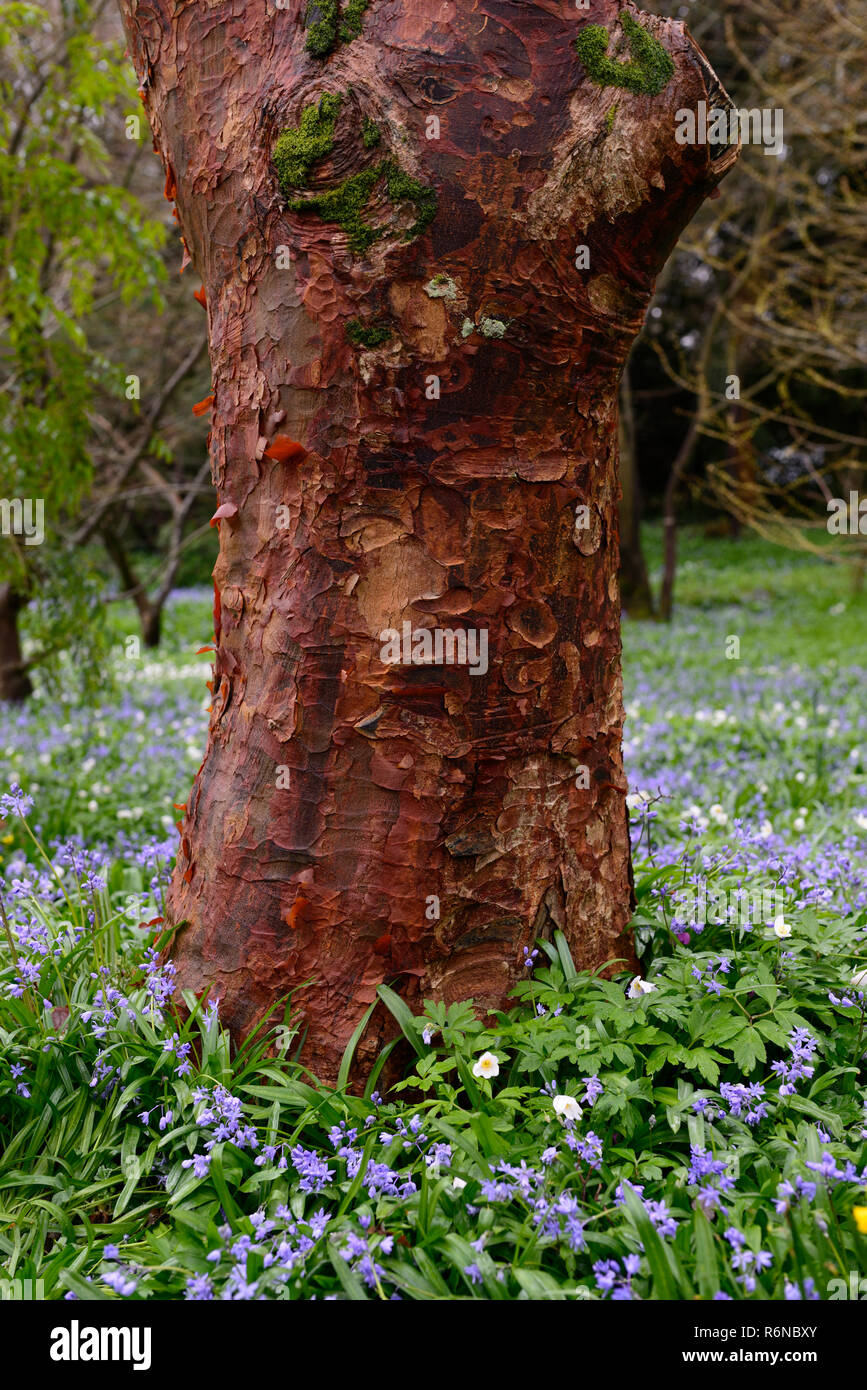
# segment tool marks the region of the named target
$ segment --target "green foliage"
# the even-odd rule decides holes
[[[621,19],[623,29],[628,41],[631,57],[629,61],[623,62],[607,55],[609,32],[602,26],[594,24],[585,26],[575,41],[576,51],[589,77],[600,86],[614,86],[623,88],[635,94],[655,96],[662,92],[674,75],[674,62],[659,41],[628,15],[624,13]]]
[[[111,694],[116,689],[109,655],[111,636],[104,578],[95,563],[92,549],[74,552],[66,547],[47,544],[42,550],[36,575],[39,591],[27,609],[26,630],[28,649],[40,654],[36,676],[40,690],[51,697],[88,703]]]
[[[112,178],[107,140],[113,126],[122,126],[124,108],[136,101],[131,71],[120,44],[100,41],[91,34],[92,4],[56,11],[28,5],[5,5],[0,18],[0,369],[4,378],[0,411],[0,497],[42,500],[49,545],[59,546],[63,520],[73,515],[91,480],[89,413],[96,385],[121,393],[122,369],[102,358],[88,342],[89,318],[100,295],[119,290],[122,303],[154,290],[163,273],[158,253],[163,229],[146,217],[138,201]],[[71,564],[5,537],[0,540],[0,577],[26,596],[36,587],[49,596],[52,576],[66,575],[58,600],[68,591]],[[61,603],[54,608],[58,621],[45,636],[54,650],[65,629]]]

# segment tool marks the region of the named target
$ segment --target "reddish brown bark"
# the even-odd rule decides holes
[[[212,462],[221,514],[214,697],[207,752],[189,801],[171,900],[180,984],[220,995],[223,1016],[241,1036],[286,992],[314,980],[296,999],[308,1029],[304,1057],[319,1075],[332,1077],[349,1036],[384,981],[415,1004],[428,994],[501,1008],[535,934],[562,926],[579,967],[630,956],[631,885],[621,737],[616,451],[618,376],[663,263],[683,226],[723,173],[705,149],[676,144],[674,111],[706,98],[709,69],[682,25],[630,10],[674,58],[674,77],[657,97],[597,85],[586,76],[573,42],[587,21],[607,26],[614,54],[621,5],[595,0],[590,14],[566,0],[371,0],[360,37],[317,59],[305,47],[304,4],[276,11],[259,0],[188,4],[123,0],[132,50],[190,254],[205,286],[213,367]],[[423,235],[405,240],[419,207],[393,201],[381,179],[362,215],[385,232],[364,254],[351,250],[341,226],[286,207],[270,156],[276,137],[325,92],[344,94],[332,151],[316,163],[309,186],[316,193],[389,156],[404,173],[437,191],[437,215]],[[489,672],[384,664],[381,632],[403,625],[488,631]],[[355,346],[345,332],[350,320],[389,326],[391,338],[371,351]],[[373,1055],[390,1023],[386,1016],[369,1029],[361,1058]],[[380,127],[380,146],[363,146],[363,117]],[[576,243],[590,247],[590,270],[575,269]],[[304,457],[273,445],[277,435],[302,444]],[[440,139],[426,139],[427,116],[440,117]],[[441,379],[440,399],[425,395],[431,373]],[[577,506],[589,507],[586,528],[575,528]],[[277,786],[279,766],[290,769],[290,787]],[[441,916],[425,916],[435,895]]]

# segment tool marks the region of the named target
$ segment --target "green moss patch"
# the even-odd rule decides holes
[[[349,176],[336,188],[316,194],[312,197],[291,199],[287,205],[292,211],[304,213],[317,213],[323,221],[337,223],[348,235],[348,245],[355,253],[362,254],[383,234],[384,229],[372,227],[362,219],[361,213],[380,177],[380,166],[375,166]]]
[[[348,44],[360,36],[362,31],[363,17],[370,0],[349,0],[341,14],[338,0],[310,0],[305,15],[305,27],[307,31],[306,48],[315,58],[327,58],[339,41]]]
[[[388,325],[380,323],[365,327],[359,319],[353,318],[347,322],[345,330],[347,338],[355,345],[370,348],[378,346],[392,337],[392,331]]]
[[[631,58],[625,62],[609,56],[607,52],[609,36],[605,28],[596,24],[585,26],[575,41],[578,56],[591,80],[601,86],[618,86],[636,94],[655,96],[664,90],[674,74],[674,62],[659,41],[628,15],[622,17],[623,30],[628,40]]]
[[[339,32],[342,41],[348,43],[361,35],[364,13],[368,7],[369,0],[349,0],[342,16]]]
[[[379,129],[375,122],[370,117],[364,116],[362,123],[362,142],[365,148],[369,149],[375,147],[380,141],[381,137]]]
[[[328,56],[334,47],[337,40],[339,17],[338,0],[310,0],[305,15],[305,27],[308,31],[305,47],[313,56],[323,58]]]
[[[330,153],[333,147],[335,122],[341,103],[341,96],[325,93],[320,100],[305,107],[298,127],[283,130],[272,149],[272,159],[277,170],[281,191],[285,194],[291,190],[306,186],[311,169],[316,162]]]
[[[404,242],[420,236],[436,214],[437,198],[435,190],[406,174],[393,159],[388,158],[348,176],[335,188],[299,196],[299,191],[307,188],[312,167],[333,150],[335,126],[342,99],[340,94],[325,93],[318,102],[304,107],[298,126],[281,132],[271,152],[281,190],[291,211],[317,214],[323,221],[335,223],[347,232],[350,250],[362,254],[388,231],[387,227],[375,228],[363,219],[362,212],[381,178],[385,179],[388,199],[396,206],[405,202],[413,203],[417,219],[403,235]],[[367,150],[380,142],[380,130],[368,116],[362,122],[362,143]]]
[[[406,201],[412,202],[416,208],[417,219],[404,235],[403,240],[408,241],[420,236],[436,215],[437,207],[437,197],[434,189],[410,177],[393,160],[383,162],[387,178],[387,189],[389,198],[395,203]]]

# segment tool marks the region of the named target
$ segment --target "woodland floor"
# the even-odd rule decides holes
[[[407,1018],[397,997],[384,995],[418,1054],[410,1096],[321,1092],[293,1061],[291,1020],[276,1058],[253,1048],[233,1058],[215,1015],[195,1016],[179,1036],[163,1011],[172,976],[151,961],[139,922],[157,918],[178,815],[205,744],[208,667],[211,594],[196,590],[174,596],[160,654],[125,661],[122,640],[136,630],[131,612],[116,609],[116,689],[94,707],[43,699],[0,715],[6,780],[24,789],[0,801],[0,874],[10,925],[0,953],[0,1278],[38,1280],[45,1298],[591,1298],[835,1298],[853,1270],[865,1275],[867,1134],[861,1068],[867,940],[867,711],[865,701],[867,595],[854,593],[850,569],[752,539],[710,540],[692,529],[683,533],[674,624],[624,623],[626,742],[639,903],[635,922],[646,988],[577,975],[562,940],[538,955],[499,1029],[483,1029],[466,1007]],[[726,921],[692,920],[682,905],[703,892],[725,904]],[[746,924],[738,903],[765,892],[774,909]],[[659,564],[659,531],[648,528],[651,568]]]

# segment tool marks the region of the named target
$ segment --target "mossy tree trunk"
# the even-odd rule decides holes
[[[563,928],[579,967],[630,956],[631,876],[622,760],[617,517],[617,381],[661,268],[681,229],[723,173],[706,148],[675,143],[675,110],[706,98],[709,68],[683,26],[600,0],[585,14],[569,0],[432,5],[415,0],[273,5],[122,0],[133,56],[189,253],[206,290],[213,377],[211,451],[219,514],[214,692],[207,752],[188,803],[170,904],[180,985],[220,996],[223,1017],[243,1036],[292,988],[308,1031],[303,1056],[321,1076],[333,1076],[348,1038],[385,981],[415,1006],[425,994],[501,1008],[537,933]],[[406,624],[487,641],[487,671],[454,662],[389,664],[383,641]],[[359,1053],[369,1060],[392,1024],[380,1010]]]

